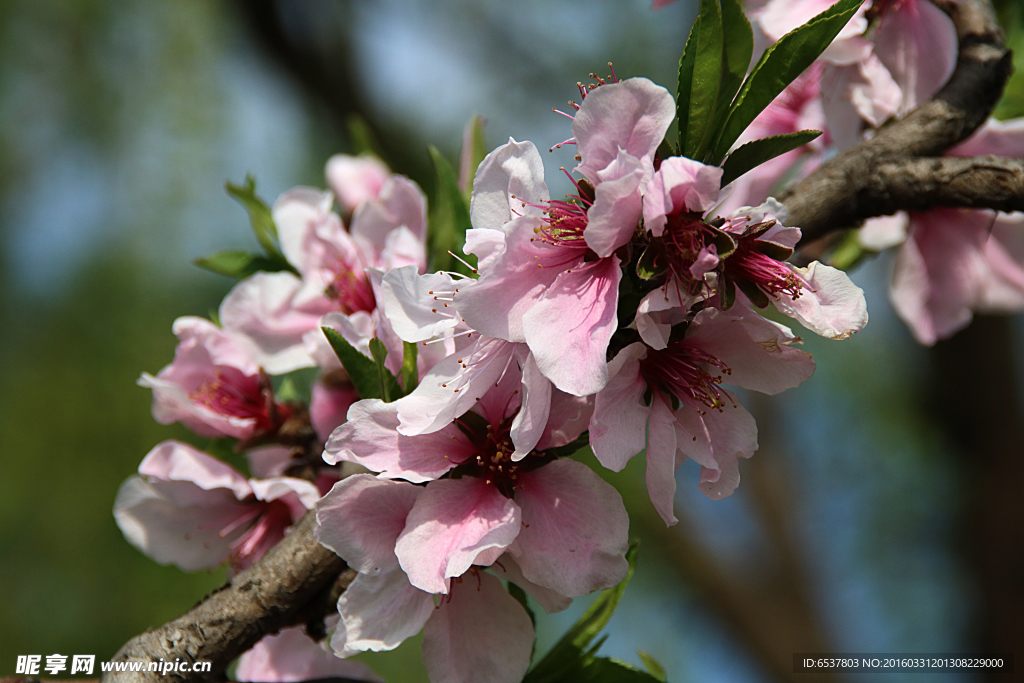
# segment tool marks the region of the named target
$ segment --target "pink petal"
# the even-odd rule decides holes
[[[594,203],[587,212],[588,222],[583,234],[588,247],[602,258],[609,256],[618,248],[628,243],[636,230],[642,214],[642,203],[640,187],[644,174],[644,169],[639,159],[631,156],[620,148],[617,156],[607,167],[598,173],[601,181],[596,187]]]
[[[689,310],[696,298],[688,296],[684,300],[680,300],[681,288],[671,281],[663,286],[648,293],[640,302],[634,321],[641,338],[646,344],[654,349],[663,349],[667,347],[672,327],[684,321]]]
[[[556,389],[552,391],[548,421],[545,432],[537,446],[537,450],[544,450],[569,444],[581,435],[588,427],[594,411],[594,404],[593,397],[577,397]]]
[[[332,212],[333,197],[331,193],[308,187],[296,187],[282,194],[274,203],[273,216],[282,250],[287,260],[305,276],[327,265],[328,255],[335,257],[340,251],[344,261],[350,263],[360,259],[355,246],[343,227],[340,217]]]
[[[350,408],[347,421],[332,434],[325,447],[324,460],[330,464],[336,464],[340,461],[355,462],[389,479],[400,478],[416,483],[435,479],[454,467],[454,461],[459,461],[461,443],[452,439],[458,433],[453,427],[415,438],[400,435],[397,430],[399,425],[397,402],[385,403],[377,399],[358,401]]]
[[[346,211],[352,212],[359,204],[377,198],[384,183],[391,173],[385,164],[375,157],[369,156],[353,156],[338,154],[329,158],[325,170],[328,185]]]
[[[757,448],[757,429],[753,418],[741,405],[731,406],[727,404],[722,410],[710,410],[702,417],[711,439],[715,463],[714,466],[702,466],[699,489],[712,499],[720,499],[730,495],[739,484],[739,476],[737,458],[749,458]]]
[[[903,99],[898,114],[903,114],[915,108],[934,95],[948,80],[956,64],[958,48],[956,29],[950,17],[928,0],[905,0],[892,6],[883,15],[871,37],[875,53],[891,74],[903,93]]]
[[[292,464],[290,447],[272,445],[248,450],[245,454],[250,473],[257,478],[268,478],[284,476],[284,471]]]
[[[699,162],[683,157],[671,157],[662,162],[661,166],[647,185],[643,203],[643,211],[646,228],[655,236],[660,236],[666,224],[668,215],[677,212],[693,212],[704,213],[713,207],[719,199],[721,180],[723,171],[720,167],[707,166]]]
[[[311,422],[320,441],[328,440],[332,432],[346,420],[347,412],[354,403],[359,400],[358,392],[351,384],[327,385],[322,380],[316,382],[312,385],[309,409]]]
[[[521,569],[511,555],[505,553],[492,564],[489,569],[495,575],[520,587],[538,602],[548,614],[564,611],[572,604],[572,599],[562,595],[554,590],[530,581],[523,576]]]
[[[675,416],[668,405],[656,396],[651,405],[648,432],[646,483],[650,498],[656,510],[668,526],[676,524],[678,520],[674,513],[674,498],[676,490],[675,471],[677,465],[678,437]]]
[[[538,260],[547,258],[557,248],[535,240],[535,230],[546,226],[542,219],[530,216],[514,219],[505,226],[506,242],[505,250],[494,258],[489,268],[480,279],[461,288],[456,301],[456,308],[469,326],[485,335],[517,342],[525,341],[522,318],[560,273],[560,269],[538,267]]]
[[[584,595],[613,586],[624,578],[628,570],[625,553],[628,548],[629,520],[619,493],[584,464],[568,459],[560,459],[520,476],[521,488],[516,491],[515,500],[522,510],[523,527],[508,551],[516,560],[526,578],[568,597]]]
[[[908,215],[904,212],[899,212],[891,216],[878,217],[867,220],[861,228],[858,235],[861,245],[868,249],[875,251],[881,251],[900,244],[906,239],[908,226]]]
[[[392,650],[407,638],[417,634],[436,610],[433,596],[412,586],[404,572],[397,565],[368,574],[360,573],[342,594],[338,602],[341,621],[331,641],[331,647],[339,656],[346,657],[362,651],[381,651]]]
[[[512,423],[510,434],[516,449],[512,456],[513,461],[521,460],[535,448],[544,435],[548,422],[551,405],[552,386],[550,381],[542,375],[531,353],[526,352],[522,365],[523,370],[521,386],[522,390],[522,401],[520,409]]]
[[[252,490],[247,480],[231,466],[186,444],[175,441],[165,441],[152,449],[141,462],[138,469],[139,474],[150,478],[168,481],[182,481],[189,482],[204,490],[229,489],[239,501],[252,494]]]
[[[234,680],[246,682],[281,683],[338,677],[383,683],[383,679],[375,675],[372,670],[363,663],[339,659],[305,634],[303,627],[284,628],[279,634],[266,636],[240,657],[237,663]]]
[[[1024,157],[1024,118],[1002,121],[990,117],[984,125],[965,141],[947,151],[946,155],[957,156],[981,156],[994,155],[1015,158]]]
[[[540,154],[532,142],[517,142],[511,137],[507,143],[497,148],[487,155],[481,163],[475,177],[470,211],[473,228],[501,230],[504,224],[516,216],[527,215],[540,216],[541,209],[528,205],[524,207],[523,202],[537,203],[551,198],[544,180],[544,167]]]
[[[423,660],[432,683],[519,683],[529,667],[534,637],[531,620],[521,605],[506,592],[497,578],[482,572],[475,577],[466,575],[453,589],[450,599],[442,601],[435,614],[424,627]]]
[[[457,287],[452,277],[445,273],[431,273],[420,276],[415,267],[407,266],[390,270],[384,275],[381,287],[381,305],[396,334],[403,340],[409,342],[420,342],[440,336],[454,329],[460,322],[450,301]]]
[[[433,481],[420,496],[408,516],[406,526],[396,544],[396,553],[413,586],[432,593],[448,593],[448,578],[461,576],[482,554],[493,549],[507,548],[521,530],[521,515],[519,507],[511,500],[501,495],[495,487],[480,479],[468,478]]]
[[[260,272],[238,283],[227,295],[220,306],[219,317],[224,330],[244,339],[250,347],[253,359],[270,374],[282,374],[314,364],[302,341],[302,335],[316,328],[322,315],[330,311],[326,308],[307,311],[297,309],[292,303],[302,287],[302,280],[288,272],[268,273]]]
[[[462,348],[438,363],[423,377],[414,392],[392,403],[400,421],[399,433],[409,435],[432,433],[449,425],[452,420],[470,410],[493,387],[512,362],[519,345],[496,339],[474,335],[475,341],[469,346]]]
[[[409,179],[399,175],[392,175],[383,185],[378,197],[359,206],[352,218],[351,235],[366,248],[379,255],[384,249],[389,232],[404,225],[421,242],[425,241],[426,227],[426,198],[421,189]]]
[[[337,483],[317,505],[317,541],[343,558],[350,567],[362,573],[370,573],[386,569],[396,564],[395,545],[406,524],[406,518],[423,489],[408,483],[378,479],[369,475],[360,474],[351,476]]]
[[[923,214],[911,213],[909,236],[897,255],[890,295],[892,305],[920,343],[930,345],[938,339],[947,337],[968,324],[972,316],[971,307],[983,290],[988,270],[981,251],[991,224],[991,216],[986,212],[949,209],[936,209]]]
[[[1024,224],[1024,214],[1017,213],[1008,214],[998,213],[992,231],[984,246],[983,250],[991,275],[979,297],[975,310],[987,312],[1009,313],[1024,309]]]
[[[257,500],[265,502],[280,500],[288,506],[293,521],[297,520],[315,506],[321,495],[315,484],[304,479],[283,476],[266,479],[250,479],[249,483]]]
[[[789,345],[796,339],[789,330],[752,312],[743,316],[734,316],[709,308],[697,314],[687,335],[687,340],[725,363],[731,372],[723,378],[723,382],[772,395],[799,385],[813,374],[815,365],[811,355]]]
[[[646,356],[646,346],[635,342],[619,352],[608,365],[609,382],[596,396],[594,413],[590,426],[590,442],[595,455],[602,465],[614,471],[621,471],[630,459],[643,450],[646,443],[647,422],[650,416],[650,409],[644,400],[647,384],[640,375],[639,360]]]
[[[794,318],[810,330],[826,338],[842,340],[861,330],[869,320],[863,291],[853,283],[844,272],[814,261],[806,269],[793,267],[794,272],[810,285],[801,290],[799,298],[793,298],[783,294],[772,302],[779,311]]]
[[[633,78],[622,82],[603,85],[588,93],[575,117],[572,129],[582,161],[576,169],[596,185],[601,181],[597,173],[606,168],[617,156],[620,148],[630,155],[642,160],[646,157],[649,164],[676,114],[675,100],[668,91],[644,78]]]
[[[597,393],[607,382],[607,364],[605,358],[609,341],[617,326],[616,310],[619,284],[622,274],[618,257],[612,256],[560,273],[538,302],[523,316],[523,323],[526,341],[534,355],[541,372],[563,391],[579,396]]]

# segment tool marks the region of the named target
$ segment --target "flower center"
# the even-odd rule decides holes
[[[652,391],[664,392],[674,399],[673,404],[681,403],[697,409],[697,404],[721,411],[726,400],[735,405],[735,401],[729,392],[722,388],[723,375],[731,375],[732,371],[723,361],[683,339],[672,342],[663,350],[648,349],[647,357],[640,361],[641,374]]]
[[[372,312],[376,307],[376,302],[369,279],[366,275],[353,269],[341,268],[325,291],[325,296],[337,302],[342,313],[349,315],[359,311]]]
[[[197,404],[204,406],[218,414],[245,419],[251,418],[256,420],[257,430],[268,429],[271,425],[271,420],[268,412],[267,399],[262,389],[259,376],[246,375],[234,368],[226,367],[214,371],[214,375],[198,388],[189,394],[189,398]]]
[[[473,451],[458,463],[462,476],[472,476],[484,479],[487,484],[495,486],[505,497],[512,498],[515,490],[521,486],[518,482],[518,473],[524,461],[513,462],[511,458],[515,450],[510,433],[514,414],[504,419],[497,425],[488,424],[485,418],[474,412],[469,412],[456,420],[456,424],[473,447]]]

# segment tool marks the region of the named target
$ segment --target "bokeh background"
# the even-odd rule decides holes
[[[350,122],[355,115],[368,122],[389,164],[431,189],[428,143],[456,159],[465,123],[475,114],[486,116],[489,145],[528,138],[544,149],[568,137],[568,121],[556,114],[590,72],[642,75],[669,87],[696,8],[685,0],[655,13],[642,1],[327,0],[154,1],[150,0],[8,0],[0,2],[0,583],[0,676],[13,674],[17,654],[93,654],[105,661],[131,636],[180,614],[224,580],[223,572],[186,573],[152,563],[124,541],[111,516],[115,493],[150,448],[166,438],[188,438],[184,430],[152,422],[149,392],[134,385],[140,371],[156,372],[173,357],[172,319],[214,311],[233,281],[195,268],[190,261],[218,250],[256,248],[245,214],[222,190],[251,172],[267,201],[295,184],[323,186],[323,165],[330,154],[351,150]],[[806,385],[774,398],[742,397],[758,418],[762,449],[742,467],[743,483],[734,497],[713,503],[696,491],[697,470],[688,463],[678,472],[680,526],[665,530],[642,492],[642,460],[609,479],[623,487],[641,545],[638,574],[611,624],[603,653],[637,663],[637,649],[648,651],[666,667],[670,681],[842,680],[791,673],[793,652],[1016,652],[1024,668],[1024,435],[1021,431],[1021,325],[1019,319],[984,319],[931,350],[915,345],[885,300],[891,262],[884,256],[865,263],[853,276],[867,292],[872,319],[865,331],[843,344],[804,335],[819,369]],[[415,641],[393,655],[366,659],[391,681],[425,681]],[[585,607],[585,599],[566,614],[540,618],[538,652],[543,652]],[[1016,45],[1022,46],[1020,10],[1010,0],[1000,3]],[[1021,115],[1024,84],[1015,78],[1001,116]],[[572,147],[548,155],[548,176],[572,162]],[[983,676],[931,675],[928,681],[976,681]]]

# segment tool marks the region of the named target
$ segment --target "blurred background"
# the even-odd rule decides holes
[[[128,639],[185,611],[224,580],[223,572],[189,574],[151,562],[124,541],[110,514],[117,488],[156,443],[188,434],[150,419],[150,392],[134,385],[140,371],[159,371],[173,356],[172,320],[181,315],[209,315],[234,282],[190,264],[215,250],[256,248],[244,211],[227,197],[222,186],[251,172],[268,202],[294,184],[324,186],[323,165],[330,154],[351,150],[348,123],[355,114],[366,120],[390,165],[430,189],[429,143],[456,159],[465,122],[480,113],[492,148],[512,137],[547,148],[570,136],[568,121],[550,110],[577,96],[575,83],[612,62],[620,78],[642,75],[670,88],[695,8],[685,0],[653,13],[647,1],[463,0],[266,0],[153,2],[149,0],[0,0],[0,577],[0,676],[13,674],[17,654],[94,654],[106,661]],[[743,483],[733,497],[714,503],[698,493],[696,466],[679,470],[679,526],[665,530],[642,490],[642,459],[609,479],[623,488],[641,546],[638,572],[610,626],[602,653],[636,663],[641,648],[665,665],[670,681],[832,681],[792,673],[793,652],[1007,652],[1024,652],[1024,472],[1020,320],[987,318],[932,350],[916,346],[885,300],[891,262],[881,256],[853,275],[867,292],[872,323],[852,340],[839,344],[804,335],[819,369],[807,384],[773,399],[742,396],[759,421],[762,449],[742,467]],[[394,655],[366,659],[390,681],[425,681],[415,641]],[[544,652],[587,605],[580,600],[567,614],[540,617],[538,654]],[[548,175],[573,164],[571,146],[547,156]],[[1020,12],[1007,0],[1002,6],[1020,46]],[[1000,115],[1021,115],[1020,80]],[[930,675],[928,681],[985,681],[980,675]]]

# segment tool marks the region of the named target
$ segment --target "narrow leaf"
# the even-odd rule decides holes
[[[592,658],[584,664],[582,671],[571,679],[575,683],[657,683],[666,679],[660,679],[651,674],[620,660],[609,658]]]
[[[322,330],[343,366],[361,399],[376,398],[382,398],[381,385],[376,365],[373,359],[368,358],[351,345],[340,333],[330,327],[321,327]]]
[[[744,12],[741,0],[722,0],[722,12],[723,34],[725,36],[723,72],[709,140],[709,147],[717,143],[717,139],[731,103],[741,85],[750,65],[754,44],[752,27]]]
[[[346,127],[350,143],[355,155],[373,155],[383,160],[384,156],[380,146],[370,126],[364,118],[357,114],[353,113],[346,120]]]
[[[637,545],[632,544],[626,556],[629,563],[628,575],[616,586],[603,592],[580,618],[527,675],[524,679],[524,683],[552,683],[563,680],[581,680],[578,674],[588,662],[592,662],[592,651],[588,652],[588,647],[608,622],[617,606],[635,570]]]
[[[194,260],[193,264],[210,271],[240,280],[260,271],[273,272],[292,269],[290,265],[282,259],[273,259],[240,251],[229,251]]]
[[[484,127],[486,120],[483,116],[477,115],[467,124],[463,139],[463,148],[460,156],[459,185],[464,194],[468,197],[472,191],[476,172],[480,164],[488,152],[484,136]]]
[[[663,666],[652,656],[648,653],[642,650],[638,650],[637,654],[647,670],[652,676],[663,683],[667,681],[667,675]]]
[[[270,210],[266,203],[256,195],[254,178],[247,174],[242,185],[235,185],[227,181],[225,187],[228,193],[245,208],[249,216],[251,226],[255,235],[269,258],[285,260],[277,245],[277,230]]]
[[[719,164],[731,146],[756,117],[763,110],[825,50],[834,38],[856,12],[863,0],[840,0],[836,4],[812,19],[806,24],[788,33],[763,53],[759,61],[743,84],[726,118],[720,139],[708,159],[708,163]]]
[[[786,153],[812,141],[821,135],[821,131],[804,130],[760,139],[746,143],[730,153],[722,166],[723,170],[722,186],[726,185],[764,162]]]
[[[385,363],[388,353],[386,348],[379,338],[374,337],[369,343],[370,349],[376,369],[380,390],[380,395],[384,402],[391,402],[398,399],[402,396],[402,392],[394,375],[385,367]]]
[[[464,244],[466,231],[470,226],[468,200],[459,187],[458,181],[450,163],[435,147],[431,146],[428,150],[436,171],[434,196],[428,218],[428,226],[427,242],[429,271],[443,270],[460,272],[470,276],[472,272],[447,252],[459,253]]]
[[[689,115],[689,104],[695,58],[697,38],[699,32],[700,16],[698,15],[692,26],[680,60],[677,81],[677,115],[678,137],[677,147],[681,149],[684,145],[688,134],[687,126]]]
[[[415,389],[418,383],[418,371],[417,362],[418,350],[415,343],[403,342],[404,350],[403,363],[401,369],[402,386],[404,395],[407,395]]]
[[[699,23],[690,90],[687,119],[687,134],[685,140],[681,139],[681,154],[693,159],[702,159],[716,108],[723,67],[723,40],[721,7],[718,0],[700,0]]]

